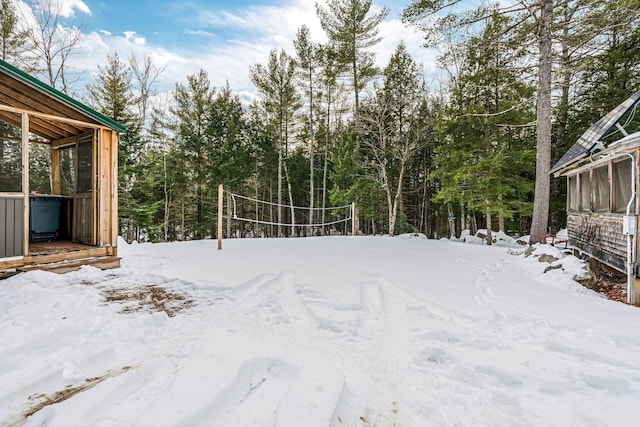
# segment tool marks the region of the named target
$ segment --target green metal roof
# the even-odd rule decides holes
[[[10,76],[36,89],[74,109],[102,125],[109,127],[119,132],[125,132],[126,127],[118,122],[92,109],[62,92],[44,83],[32,76],[4,61],[0,59],[0,70]]]

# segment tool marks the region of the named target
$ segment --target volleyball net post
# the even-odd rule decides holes
[[[218,188],[218,209],[217,228],[218,250],[222,250],[222,240],[223,218],[223,198],[224,192],[222,183]]]
[[[356,234],[356,219],[355,202],[352,202],[351,207],[351,214],[352,232],[352,236],[355,236]]]

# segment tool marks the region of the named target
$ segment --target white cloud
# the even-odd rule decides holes
[[[124,36],[126,40],[131,42],[136,45],[143,46],[145,45],[145,38],[137,35],[138,34],[134,31],[124,31]]]
[[[191,30],[187,29],[186,31],[185,29],[185,34],[199,36],[210,37],[214,37],[218,36],[215,33],[202,30]]]
[[[400,42],[404,42],[407,49],[417,63],[422,64],[426,73],[434,72],[436,68],[436,58],[437,52],[433,49],[427,49],[423,47],[424,41],[423,36],[412,29],[407,27],[398,19],[391,19],[383,22],[379,27],[380,31],[379,35],[383,38],[380,43],[372,49],[376,53],[378,65],[383,68],[387,65],[391,56]]]
[[[75,12],[76,10],[87,15],[91,15],[91,11],[89,7],[81,0],[38,0],[38,7],[45,8],[51,5],[51,11],[59,11],[59,15],[66,18],[73,17],[75,16]]]
[[[69,65],[88,76],[97,73],[97,65],[106,65],[107,55],[117,52],[125,61],[132,53],[139,58],[149,55],[157,66],[166,67],[157,90],[170,92],[177,82],[184,82],[187,76],[203,69],[208,73],[213,86],[222,87],[227,80],[233,89],[246,100],[255,97],[255,90],[249,78],[249,68],[256,63],[266,64],[271,49],[283,49],[294,55],[293,42],[297,31],[303,24],[309,27],[313,39],[317,42],[326,42],[326,38],[316,15],[315,2],[308,0],[290,0],[282,6],[252,6],[244,9],[210,10],[199,10],[199,18],[183,32],[194,39],[192,44],[178,48],[169,48],[151,43],[151,33],[148,39],[137,29],[118,34],[105,29],[84,34],[80,53],[72,57]],[[416,61],[423,63],[427,72],[433,68],[435,63],[435,54],[422,48],[422,37],[398,20],[399,9],[392,13],[380,26],[380,34],[383,38],[382,42],[372,49],[376,54],[378,65],[383,69],[399,42],[403,40]],[[80,5],[85,5],[81,0],[58,0],[81,11]],[[320,1],[325,7],[327,1]]]

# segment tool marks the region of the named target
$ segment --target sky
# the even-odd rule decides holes
[[[159,91],[168,91],[174,88],[176,82],[185,82],[187,76],[203,69],[207,72],[213,86],[222,87],[227,80],[234,91],[249,100],[255,91],[249,79],[249,67],[255,64],[266,64],[271,49],[283,49],[294,55],[293,42],[297,29],[304,24],[310,28],[313,40],[320,42],[326,40],[315,11],[315,2],[311,0],[238,0],[232,1],[204,0],[52,0],[59,2],[67,23],[73,22],[83,30],[84,38],[70,64],[85,76],[95,74],[98,66],[106,63],[107,54],[117,52],[124,59],[133,53],[141,59],[148,54],[156,65],[166,67],[160,79]],[[409,0],[375,0],[372,9],[377,12],[385,5],[391,9],[389,15],[379,28],[383,39],[374,49],[379,67],[384,67],[398,44],[403,40],[416,61],[423,64],[425,71],[433,70],[435,63],[435,52],[423,48],[421,35],[401,22],[400,15]],[[23,5],[34,6],[35,0],[16,0]],[[320,4],[326,5],[326,0],[319,0]]]

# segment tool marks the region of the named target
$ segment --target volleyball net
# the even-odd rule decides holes
[[[283,203],[277,203],[232,192],[220,186],[218,201],[218,235],[228,237],[302,237],[354,233],[354,203],[340,206],[322,207],[299,206]],[[226,231],[223,226],[223,220],[226,220]]]

